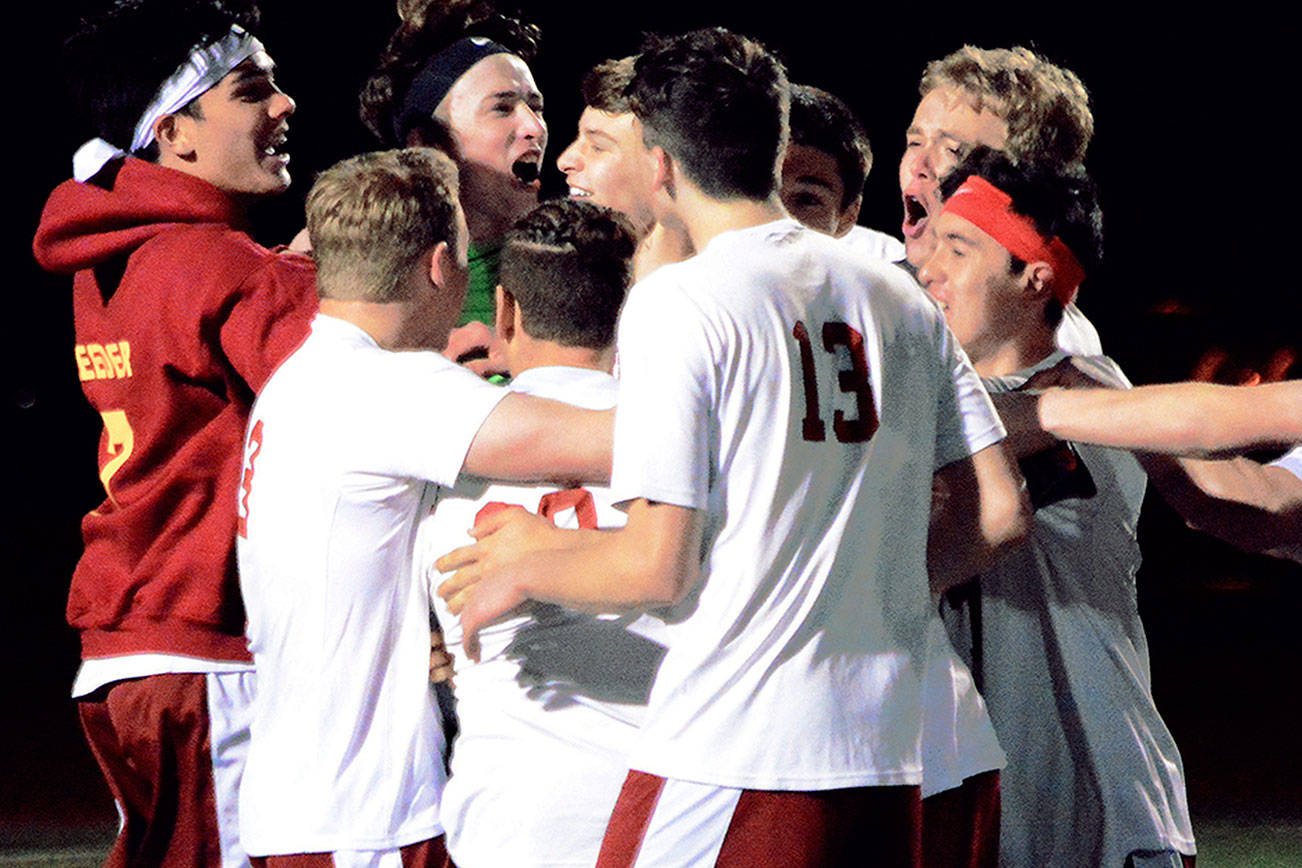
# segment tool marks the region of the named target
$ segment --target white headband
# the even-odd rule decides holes
[[[208,45],[195,48],[184,63],[160,86],[155,97],[143,113],[135,127],[130,152],[134,152],[148,145],[154,138],[154,125],[159,118],[174,113],[211,88],[242,62],[264,48],[258,40],[238,25],[232,25],[231,30],[223,38]],[[106,163],[127,153],[99,137],[85,142],[73,156],[74,178],[79,181],[87,181],[101,170]]]

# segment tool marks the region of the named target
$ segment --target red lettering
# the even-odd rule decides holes
[[[833,414],[833,431],[837,441],[843,443],[865,442],[873,436],[879,425],[861,333],[846,323],[836,321],[823,324],[821,331],[824,350],[835,356],[839,347],[845,347],[852,367],[837,371],[838,390],[855,397],[856,417],[848,418],[843,410],[835,410]],[[798,321],[793,328],[793,334],[799,346],[806,413],[802,423],[802,439],[812,442],[823,442],[826,438],[826,425],[821,417],[814,354],[808,331],[803,322]]]
[[[263,434],[263,425],[262,420],[257,420],[249,436],[249,444],[253,447],[248,456],[247,463],[242,477],[241,486],[243,493],[241,498],[239,514],[237,518],[237,533],[242,538],[247,538],[248,534],[247,523],[252,480],[254,475],[254,462],[261,449]]]

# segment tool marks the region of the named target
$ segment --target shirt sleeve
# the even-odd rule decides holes
[[[377,349],[367,361],[378,368],[361,382],[370,384],[348,413],[355,427],[354,449],[365,471],[388,477],[425,479],[448,487],[455,485],[469,449],[481,426],[508,391],[486,382],[474,374],[430,351],[392,353]]]
[[[1281,467],[1300,479],[1302,479],[1302,444],[1300,444],[1276,460],[1271,462],[1271,466]]]
[[[936,455],[936,469],[970,456],[1003,439],[1006,432],[989,396],[973,366],[948,327],[941,318],[938,332],[940,353],[945,367],[938,392]]]
[[[264,261],[246,276],[229,302],[220,326],[220,343],[222,351],[236,372],[256,394],[279,364],[305,339],[317,306],[314,266],[310,258],[298,254],[261,251]]]
[[[669,277],[673,269],[660,271],[633,287],[621,317],[617,344],[620,370],[620,388],[614,428],[612,487],[617,504],[640,498],[691,508],[706,507],[713,457],[712,450],[716,383],[715,356],[718,345],[700,307]]]

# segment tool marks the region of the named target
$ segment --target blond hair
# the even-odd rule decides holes
[[[362,154],[340,162],[319,175],[307,197],[307,226],[317,267],[318,293],[324,298],[386,302],[404,300],[410,293],[408,275],[424,254],[441,242],[456,245],[459,222],[457,171],[450,159],[433,148],[420,147]]]
[[[928,64],[918,88],[923,97],[937,87],[947,85],[966,91],[975,110],[988,109],[1005,121],[1008,127],[1008,139],[1004,149],[1018,160],[1040,162],[1061,169],[1082,162],[1093,134],[1093,118],[1086,89],[1076,74],[1052,63],[1024,47],[1017,46],[1010,49],[984,49],[966,45],[949,55]]]

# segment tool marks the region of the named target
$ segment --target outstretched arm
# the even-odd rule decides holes
[[[568,404],[522,394],[509,394],[498,403],[476,433],[463,465],[463,472],[491,479],[528,482],[541,481],[606,483],[609,479],[611,468],[611,449],[614,411],[596,411],[580,409]]]
[[[1269,553],[1275,549],[1302,544],[1302,480],[1283,467],[1260,464],[1247,458],[1213,461],[1147,455],[1139,457],[1152,481],[1162,495],[1192,527],[1210,534],[1248,551]]]
[[[1038,417],[1041,429],[1062,439],[1140,451],[1213,458],[1265,446],[1302,443],[1302,381],[1289,381],[1265,385],[1238,387],[1199,383],[1181,383],[1138,387],[1129,390],[1057,389],[1043,393],[1038,400]]]

